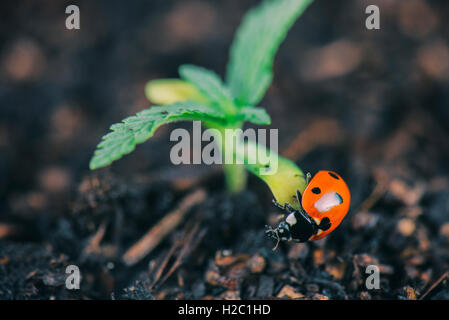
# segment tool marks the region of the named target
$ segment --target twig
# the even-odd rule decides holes
[[[202,188],[191,193],[184,198],[175,210],[168,214],[163,218],[152,228],[136,243],[126,251],[122,258],[125,264],[129,266],[136,264],[138,262],[155,248],[165,237],[168,234],[178,226],[182,221],[185,215],[191,207],[203,201],[206,197],[206,193]]]
[[[169,251],[166,255],[162,262],[155,273],[154,279],[152,283],[149,287],[150,291],[152,289],[154,285],[158,282],[162,275],[170,259],[173,255],[178,247],[179,247],[180,243],[179,241],[175,241]]]
[[[420,296],[419,300],[422,300],[432,291],[444,280],[449,277],[449,271],[446,271],[429,289],[422,295]]]
[[[181,265],[183,260],[188,254],[190,252],[195,249],[205,235],[205,228],[198,233],[198,229],[201,223],[201,219],[196,219],[192,228],[191,225],[193,224],[188,224],[184,229],[183,234],[174,242],[172,246],[155,273],[154,279],[152,283],[149,287],[150,290],[157,285],[159,286],[167,280],[177,269]],[[174,254],[176,250],[181,248],[180,252],[177,254],[177,258],[169,270],[164,276],[160,282],[159,281],[162,275],[165,270],[170,259]]]
[[[167,280],[182,263],[184,258],[198,245],[200,240],[204,237],[205,233],[205,230],[203,230],[198,235],[198,229],[200,224],[199,222],[195,224],[195,225],[185,239],[185,243],[175,262],[163,278],[160,284],[161,284]],[[197,238],[194,237],[196,234]],[[193,241],[196,240],[198,241]]]
[[[84,248],[82,253],[82,257],[85,257],[90,254],[99,250],[100,243],[104,236],[106,230],[107,222],[103,221],[99,227],[97,231],[89,240],[87,244]]]
[[[376,181],[376,185],[370,195],[362,202],[357,211],[358,212],[366,212],[372,208],[382,197],[386,192],[389,180],[388,176],[384,171],[378,170],[375,174]]]

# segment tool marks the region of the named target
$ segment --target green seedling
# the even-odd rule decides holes
[[[90,162],[90,169],[95,169],[107,166],[135,149],[136,145],[144,142],[153,136],[157,128],[165,124],[178,121],[201,121],[208,128],[212,128],[222,132],[226,129],[240,129],[246,121],[259,125],[269,125],[271,121],[269,116],[263,108],[257,106],[273,80],[273,64],[275,55],[291,26],[313,0],[265,0],[257,7],[249,11],[238,30],[231,48],[225,81],[212,71],[193,65],[182,65],[179,69],[180,79],[165,79],[150,81],[146,87],[146,96],[155,106],[146,109],[110,127],[111,132],[104,136]],[[259,170],[267,167],[266,163],[249,164],[246,160],[244,165],[234,164],[223,164],[228,191],[237,192],[246,187],[246,168],[267,183],[279,203],[291,202],[298,189],[301,193],[307,185],[303,173],[292,161],[278,157],[279,167],[275,175],[261,175]],[[229,144],[224,138],[219,147],[223,154]],[[249,149],[258,147],[253,144],[246,144]],[[272,152],[271,156],[278,156]]]

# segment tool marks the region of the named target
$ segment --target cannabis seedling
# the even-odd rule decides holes
[[[269,116],[263,108],[256,106],[262,99],[273,78],[273,63],[276,52],[293,23],[313,0],[264,0],[262,4],[248,12],[238,30],[231,48],[225,83],[215,72],[196,66],[183,64],[179,69],[180,79],[169,79],[150,81],[146,88],[146,94],[151,102],[158,105],[139,112],[134,116],[125,119],[120,123],[110,126],[111,132],[103,137],[90,163],[91,170],[108,165],[134,150],[135,146],[148,140],[161,125],[177,121],[200,120],[206,127],[216,129],[222,132],[227,128],[238,129],[247,121],[259,125],[268,125],[271,121]],[[264,164],[246,166],[249,170],[260,177],[269,185],[276,197],[281,203],[299,188],[303,190],[305,186],[304,176],[294,163],[280,158],[278,172],[274,175],[259,176],[258,169]],[[246,183],[246,171],[243,165],[225,164],[224,169],[228,191],[236,192],[244,188]],[[229,142],[223,139],[220,148],[223,155]],[[292,186],[288,196],[279,191],[291,184]],[[292,175],[298,176],[297,180],[291,180]],[[285,180],[288,174],[289,180]]]

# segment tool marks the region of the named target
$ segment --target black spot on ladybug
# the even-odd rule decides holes
[[[320,188],[316,187],[311,190],[314,194],[320,194],[321,192]]]
[[[332,172],[328,172],[330,176],[334,178],[335,179],[339,180],[339,177],[335,174]]]
[[[341,197],[342,196],[337,193],[336,194],[336,195],[336,196],[339,201],[339,204],[343,203],[343,198]]]
[[[321,221],[319,227],[320,229],[324,231],[328,230],[331,226],[330,219],[328,217],[324,217]]]

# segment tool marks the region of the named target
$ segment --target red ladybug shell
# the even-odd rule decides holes
[[[341,222],[349,210],[350,202],[350,192],[344,180],[337,174],[331,171],[319,171],[312,179],[304,191],[302,197],[302,208],[319,224],[322,218],[329,217],[331,225],[329,229],[325,231],[321,231],[317,234],[311,237],[310,240],[317,240],[323,238],[334,230]]]

